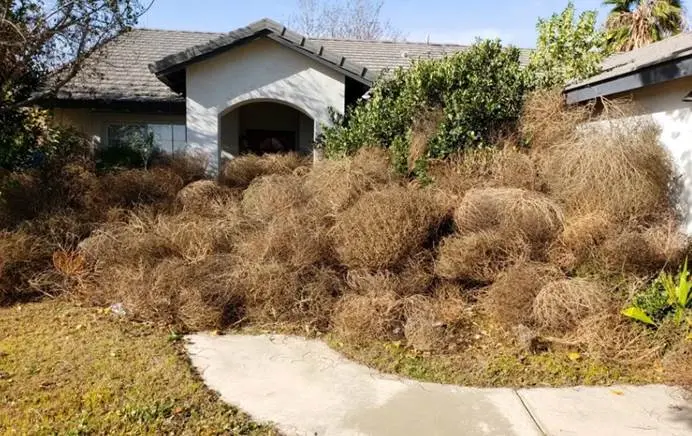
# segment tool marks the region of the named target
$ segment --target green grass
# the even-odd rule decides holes
[[[206,389],[187,361],[179,337],[158,326],[134,323],[117,317],[104,310],[81,308],[59,301],[46,302],[0,309],[0,434],[171,434],[210,435],[214,434],[257,435],[277,434],[272,426],[257,424],[246,415],[220,401],[217,395]]]
[[[272,426],[253,422],[247,415],[221,402],[215,394],[207,390],[192,370],[183,350],[180,336],[158,325],[135,323],[98,309],[77,307],[67,302],[45,301],[40,303],[0,309],[0,434],[202,434],[266,435],[277,433]],[[524,352],[494,335],[485,335],[460,352],[445,354],[420,353],[397,342],[375,342],[361,348],[341,342],[331,334],[323,338],[334,348],[351,359],[383,371],[425,381],[473,386],[500,386],[505,387],[595,385],[622,383],[638,384],[660,382],[663,374],[652,364],[638,369],[612,362],[605,363],[568,349],[535,354]],[[245,329],[243,333],[261,333],[259,329]]]
[[[484,338],[460,352],[450,353],[424,353],[416,351],[397,342],[377,342],[362,346],[355,346],[340,341],[333,335],[327,337],[327,343],[333,348],[353,360],[384,372],[430,382],[482,387],[524,387],[547,386],[557,387],[587,385],[637,384],[660,383],[663,379],[662,370],[654,364],[637,367],[612,362],[604,362],[569,349],[552,351],[535,354],[524,351],[507,342]]]

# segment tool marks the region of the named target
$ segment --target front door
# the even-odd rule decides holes
[[[241,153],[251,153],[260,155],[268,153],[282,153],[297,150],[296,133],[291,131],[255,130],[248,129],[240,140],[241,148]]]

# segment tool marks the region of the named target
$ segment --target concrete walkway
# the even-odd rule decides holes
[[[219,392],[224,400],[244,410],[257,420],[274,422],[286,435],[539,435],[669,436],[692,435],[692,407],[683,398],[682,391],[662,386],[553,389],[480,389],[418,382],[384,374],[349,361],[320,341],[275,335],[255,336],[213,336],[201,334],[189,336],[188,349],[192,361],[210,388]]]

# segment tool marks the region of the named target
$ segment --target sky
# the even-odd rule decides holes
[[[476,37],[489,38],[499,38],[505,43],[527,48],[535,47],[536,32],[535,28],[538,17],[548,17],[566,6],[568,0],[483,0],[479,1],[459,0],[386,0],[381,17],[388,21],[410,41],[426,41],[444,43],[472,43]],[[140,20],[139,27],[164,29],[226,32],[266,17],[286,24],[298,6],[296,0],[154,0],[153,6]],[[603,8],[600,0],[574,0],[577,10],[599,9],[601,20],[608,10]]]

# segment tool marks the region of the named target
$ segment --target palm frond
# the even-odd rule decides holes
[[[630,12],[638,0],[604,0],[602,5],[611,6],[611,13]]]
[[[608,42],[611,48],[616,51],[627,51],[650,44],[681,32],[686,27],[684,11],[679,0],[607,0],[603,3],[614,6],[605,23]]]

